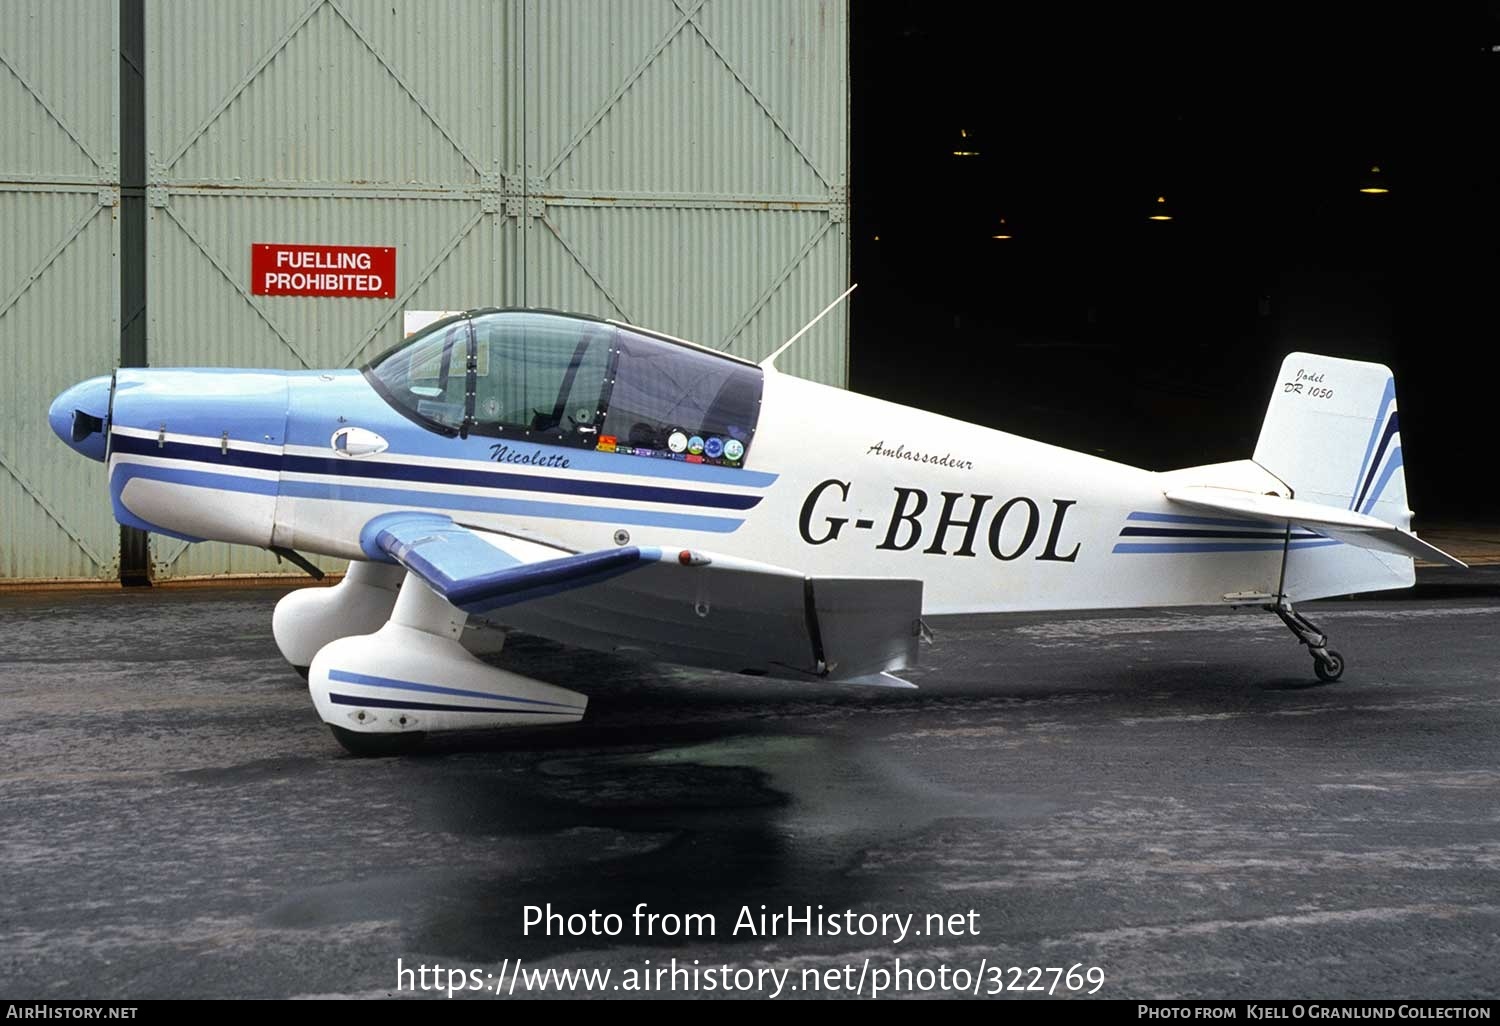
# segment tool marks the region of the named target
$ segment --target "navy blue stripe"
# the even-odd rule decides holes
[[[205,462],[289,473],[323,474],[342,477],[393,480],[444,485],[518,490],[748,511],[760,503],[762,497],[702,491],[490,471],[464,470],[426,465],[361,461],[344,457],[309,457],[248,451],[232,448],[225,454],[218,446],[168,441],[162,446],[155,440],[116,434],[112,442],[116,452]]]
[[[1245,542],[1215,543],[1198,542],[1119,542],[1112,549],[1113,553],[1182,554],[1209,553],[1247,553],[1265,551],[1281,551],[1284,547],[1283,543]],[[1312,541],[1293,542],[1290,547],[1294,549],[1305,549],[1344,544],[1332,539],[1319,539]]]
[[[1287,536],[1285,530],[1247,531],[1211,531],[1187,529],[1124,527],[1121,532],[1121,536],[1222,539],[1282,539]],[[1299,539],[1321,537],[1311,531],[1292,531],[1290,538]]]
[[[1393,437],[1399,431],[1398,420],[1398,413],[1393,411],[1387,424],[1386,429],[1377,448],[1373,459],[1368,468],[1365,480],[1351,509],[1360,509],[1374,479],[1383,457]]]
[[[1264,521],[1229,519],[1196,515],[1191,515],[1135,511],[1128,515],[1127,520],[1136,521],[1151,521],[1169,523],[1195,524],[1230,527],[1258,528],[1264,526]]]
[[[389,700],[362,696],[351,696],[330,692],[330,700],[335,704],[347,706],[382,708],[421,711],[440,711],[519,714],[576,716],[580,715],[577,710],[554,710],[477,707],[463,705]]]
[[[112,451],[119,453],[210,462],[227,466],[251,468],[279,472],[282,468],[282,454],[252,451],[230,448],[226,454],[219,446],[171,442],[159,443],[157,440],[116,433],[112,436]]]

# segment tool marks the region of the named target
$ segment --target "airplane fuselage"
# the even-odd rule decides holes
[[[590,551],[623,544],[692,547],[828,574],[923,580],[925,612],[936,613],[1199,604],[1276,590],[1286,541],[1281,531],[1184,514],[1162,498],[1173,478],[774,372],[765,374],[758,427],[743,466],[713,465],[684,458],[563,446],[515,436],[445,436],[397,414],[359,371],[121,370],[110,425],[109,475],[121,522],[180,536],[364,559],[360,530],[383,511],[421,509],[447,514],[460,523]],[[1272,492],[1281,487],[1273,476],[1246,461],[1215,468],[1212,481],[1198,467],[1192,480]],[[352,428],[379,437],[383,450],[357,456],[335,447]]]

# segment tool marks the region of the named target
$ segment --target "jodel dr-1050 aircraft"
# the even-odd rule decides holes
[[[588,698],[477,659],[498,627],[521,629],[571,645],[759,676],[910,687],[895,674],[916,663],[924,615],[1256,603],[1277,614],[1311,653],[1320,679],[1338,679],[1345,662],[1293,602],[1413,584],[1413,556],[1463,566],[1413,535],[1391,372],[1381,365],[1299,353],[1285,358],[1252,459],[1158,474],[800,379],[752,362],[624,323],[534,310],[478,310],[438,322],[357,370],[123,369],[73,385],[51,404],[51,427],[72,449],[107,464],[112,508],[119,523],[191,541],[210,539],[269,548],[307,564],[297,550],[353,561],[340,584],[291,592],[274,610],[274,638],[287,661],[307,674],[314,707],[343,745],[359,754],[401,750],[427,731],[580,720]]]

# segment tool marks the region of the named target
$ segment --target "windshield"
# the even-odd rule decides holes
[[[466,316],[439,322],[380,357],[366,369],[366,374],[386,400],[413,419],[449,433],[456,433],[464,424],[466,416],[466,378],[472,338],[471,324]]]

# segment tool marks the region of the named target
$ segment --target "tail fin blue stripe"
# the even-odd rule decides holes
[[[1372,426],[1366,449],[1351,494],[1350,510],[1354,509],[1358,503],[1352,497],[1360,493],[1362,483],[1367,484],[1367,476],[1374,471],[1370,466],[1370,458],[1385,423],[1387,411],[1394,401],[1395,393],[1393,376],[1387,381],[1380,404],[1378,413]]]
[[[1363,482],[1361,490],[1355,497],[1349,509],[1360,508],[1363,503],[1378,470],[1382,460],[1393,438],[1399,431],[1399,419],[1396,411],[1392,411],[1373,459],[1368,466]]]
[[[1368,514],[1379,500],[1387,484],[1396,471],[1403,466],[1402,450],[1399,446],[1394,449],[1385,469],[1360,512]]]

